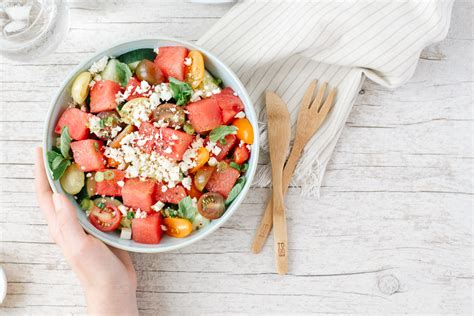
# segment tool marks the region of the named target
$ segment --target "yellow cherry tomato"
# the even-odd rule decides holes
[[[232,124],[237,128],[237,133],[236,135],[239,139],[248,144],[252,144],[254,139],[254,135],[253,128],[250,122],[247,118],[240,118],[235,120]]]
[[[79,74],[74,81],[71,87],[71,95],[73,99],[74,102],[78,104],[83,104],[87,97],[89,93],[89,83],[91,82],[92,78],[92,74],[86,71]]]
[[[179,238],[183,238],[189,235],[192,231],[192,224],[189,220],[181,218],[174,218],[168,217],[163,219],[163,223],[166,227],[166,234],[172,237]]]
[[[191,50],[188,55],[191,60],[191,64],[186,67],[186,82],[190,84],[193,88],[197,88],[202,81],[205,73],[204,60],[203,56],[200,52],[195,50]]]
[[[194,173],[207,163],[210,157],[210,154],[208,150],[204,147],[200,147],[197,151],[197,156],[195,160],[196,162],[196,166],[189,170],[190,173]]]

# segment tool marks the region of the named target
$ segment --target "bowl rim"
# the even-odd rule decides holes
[[[113,44],[101,49],[74,67],[63,80],[59,88],[51,100],[44,125],[42,143],[44,166],[50,187],[54,193],[60,193],[56,187],[58,181],[53,180],[48,166],[46,154],[48,150],[49,134],[51,124],[53,124],[57,117],[53,117],[53,113],[64,90],[71,81],[88,63],[93,62],[105,55],[105,52],[123,45],[132,45],[142,41],[170,42],[201,51],[206,57],[211,58],[217,69],[222,69],[229,75],[239,88],[239,95],[243,93],[243,100],[246,112],[250,111],[255,119],[255,124],[251,123],[255,131],[254,141],[252,145],[252,156],[255,157],[246,173],[246,182],[243,189],[231,204],[224,214],[217,223],[204,232],[195,234],[185,238],[179,244],[164,245],[160,243],[153,247],[149,244],[142,244],[148,246],[143,248],[132,245],[127,245],[117,242],[113,239],[106,239],[101,236],[102,232],[95,229],[91,229],[82,224],[79,218],[79,222],[85,231],[110,246],[127,251],[139,253],[156,253],[172,251],[188,246],[210,235],[220,227],[233,215],[247,195],[252,183],[257,169],[259,153],[259,137],[257,121],[258,117],[256,113],[255,108],[245,87],[235,73],[215,55],[209,51],[195,44],[184,40],[168,37],[163,37],[142,37],[131,40],[118,41]],[[79,211],[83,212],[76,203],[76,213]]]

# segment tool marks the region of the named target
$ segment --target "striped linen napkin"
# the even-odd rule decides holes
[[[319,197],[319,189],[326,167],[365,77],[388,88],[394,88],[404,83],[413,75],[422,49],[428,45],[443,39],[448,32],[453,0],[415,0],[383,1],[356,0],[342,1],[314,0],[310,1],[243,1],[238,3],[199,40],[198,44],[214,53],[233,69],[246,87],[258,113],[263,152],[268,150],[264,101],[264,91],[268,89],[275,91],[288,105],[294,130],[300,101],[311,79],[319,79],[319,83],[327,80],[332,87],[337,87],[337,97],[336,102],[325,123],[307,145],[295,172],[293,184],[301,186],[303,197]],[[266,187],[271,181],[271,172],[268,165],[260,165],[253,185]]]

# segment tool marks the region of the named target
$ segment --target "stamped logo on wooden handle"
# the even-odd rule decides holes
[[[262,228],[259,235],[261,237],[266,237],[264,236],[268,235],[269,229],[270,229],[270,225],[265,223],[262,227]]]
[[[284,242],[278,242],[278,256],[283,257],[286,255],[286,251],[285,244]]]

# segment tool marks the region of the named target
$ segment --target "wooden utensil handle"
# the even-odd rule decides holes
[[[281,190],[281,180],[280,183],[275,185],[274,182],[273,199],[273,212],[274,234],[274,241],[276,261],[276,266],[278,274],[287,274],[288,270],[288,244],[287,231],[285,209],[283,199],[283,195]]]
[[[264,212],[262,219],[258,228],[251,248],[252,252],[256,254],[261,251],[265,243],[272,228],[273,224],[273,207],[272,196],[267,200],[267,205]],[[302,151],[302,147],[299,143],[295,143],[293,147],[287,162],[286,163],[283,172],[283,194],[286,193],[291,179]]]

